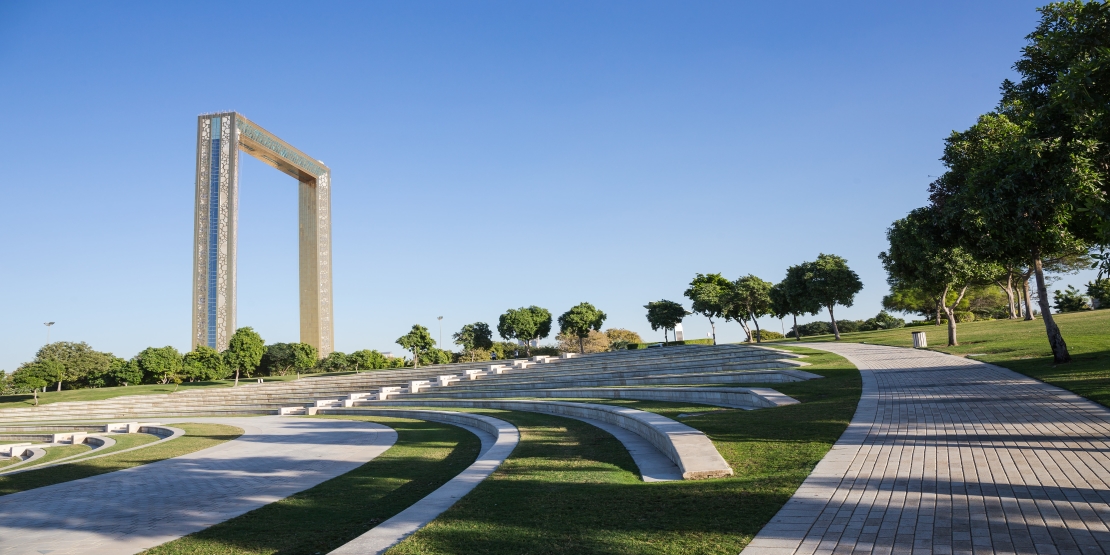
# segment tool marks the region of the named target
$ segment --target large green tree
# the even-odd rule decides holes
[[[57,361],[64,367],[59,378],[52,380],[57,383],[57,390],[61,390],[63,381],[73,387],[83,387],[91,377],[99,377],[108,372],[113,355],[94,350],[86,342],[55,342],[44,346],[36,354],[35,361],[39,362],[47,360]]]
[[[521,341],[525,345],[526,354],[530,356],[531,341],[548,337],[551,331],[552,321],[552,314],[546,309],[534,305],[529,307],[516,309],[510,309],[500,316],[497,329],[500,336],[505,339]]]
[[[977,260],[969,254],[967,250],[946,241],[932,209],[920,208],[892,224],[887,233],[889,248],[878,256],[888,274],[888,282],[893,290],[916,288],[932,299],[939,310],[943,310],[948,319],[948,346],[958,345],[955,308],[963,299],[969,287],[976,284],[987,283],[997,271],[997,267]],[[954,300],[949,294],[954,290],[958,292]]]
[[[1002,106],[1001,111],[981,116],[976,124],[966,131],[952,134],[946,141],[943,160],[949,170],[930,185],[931,205],[942,220],[945,232],[977,258],[1005,263],[1023,258],[1030,260],[1046,334],[1056,363],[1070,362],[1067,345],[1051,313],[1044,268],[1045,260],[1084,248],[1096,228],[1093,211],[1081,210],[1085,198],[1096,194],[1097,173],[1092,171],[1090,161],[1069,151],[1063,142],[1038,138],[1030,126],[1033,119],[1016,106]]]
[[[666,300],[650,302],[643,307],[647,309],[647,319],[653,331],[663,329],[665,335],[664,342],[668,340],[667,335],[667,331],[675,328],[683,319],[689,313],[678,303]]]
[[[561,315],[558,319],[560,327],[560,333],[573,335],[578,338],[580,353],[585,353],[584,342],[585,338],[589,337],[591,331],[599,332],[606,318],[606,314],[587,302],[582,302]]]
[[[426,327],[414,324],[409,332],[396,340],[396,343],[413,353],[413,363],[414,367],[419,366],[420,358],[423,353],[435,347],[436,342],[432,337]]]
[[[54,367],[49,367],[50,363],[45,364],[42,362],[31,362],[23,365],[14,372],[12,376],[13,385],[18,389],[27,390],[31,390],[34,396],[34,403],[36,407],[39,404],[37,394],[40,389],[44,391],[46,386],[55,379],[58,368]],[[59,364],[52,361],[52,364],[57,365]]]
[[[236,330],[230,339],[228,347],[222,354],[229,368],[235,370],[235,386],[237,386],[241,371],[248,377],[258,368],[265,350],[265,345],[261,336],[250,327],[243,327]]]
[[[183,376],[190,381],[207,381],[225,378],[229,373],[228,368],[223,356],[216,350],[207,346],[199,345],[192,351],[183,356]]]
[[[455,344],[459,345],[466,351],[472,351],[476,349],[489,349],[493,346],[492,332],[488,325],[483,322],[477,322],[465,325],[457,332],[452,335]]]
[[[315,367],[318,361],[318,353],[317,348],[309,344],[308,343],[291,343],[290,347],[293,353],[293,361],[294,367],[298,374],[303,373],[307,370]]]
[[[172,381],[181,374],[183,367],[183,357],[173,346],[166,346],[160,348],[150,347],[140,352],[135,359],[139,369],[143,372],[143,382],[152,383],[166,384]]]
[[[720,274],[702,274],[698,273],[684,292],[684,296],[692,301],[692,312],[705,316],[710,321],[714,345],[716,344],[715,325],[714,319],[723,317],[724,313],[723,297],[730,291],[732,283]]]
[[[841,257],[822,253],[815,261],[804,263],[806,287],[807,294],[812,301],[827,309],[835,338],[839,341],[840,337],[834,313],[834,307],[839,304],[850,308],[854,302],[854,296],[863,289],[863,284],[856,273],[849,268],[845,259]]]
[[[734,281],[725,297],[724,310],[725,317],[740,322],[750,340],[754,338],[756,342],[761,342],[762,336],[759,326],[758,318],[772,313],[772,303],[770,295],[772,284],[753,275],[749,274]],[[749,318],[757,329],[753,335],[745,323]]]
[[[1043,159],[1046,163],[1060,162],[1066,174],[1068,165],[1079,171],[1096,174],[1090,181],[1096,190],[1080,195],[1076,206],[1082,206],[1088,214],[1098,216],[1091,222],[1076,222],[1088,229],[1072,227],[1071,232],[1103,245],[1110,244],[1110,3],[1103,1],[1071,1],[1051,3],[1039,9],[1041,17],[1036,29],[1026,37],[1028,42],[1014,68],[1021,77],[1017,82],[1005,81],[1003,85],[1003,104],[1019,112],[1029,137],[1065,155],[1055,159]],[[1095,236],[1087,236],[1093,230]]]
[[[823,308],[806,291],[805,265],[795,265],[789,267],[783,280],[772,287],[769,293],[772,313],[778,318],[783,318],[788,315],[792,316],[794,335],[797,341],[801,340],[798,331],[797,316],[805,314],[816,314]]]

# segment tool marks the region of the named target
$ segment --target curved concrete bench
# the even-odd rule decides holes
[[[442,422],[466,428],[475,428],[491,435],[495,439],[489,446],[483,440],[483,448],[476,461],[458,475],[424,498],[350,542],[333,551],[328,555],[362,555],[383,552],[424,526],[464,496],[492,473],[511,453],[519,442],[519,431],[512,424],[486,415],[449,411],[390,409],[353,409],[331,408],[326,410],[326,414],[349,414],[385,416]]]
[[[139,433],[147,433],[158,436],[159,440],[146,444],[108,453],[93,454],[87,453],[81,453],[53,461],[47,464],[30,468],[17,468],[12,471],[13,467],[25,465],[30,459],[6,467],[0,472],[0,476],[42,469],[75,462],[82,462],[93,459],[115,455],[145,448],[178,438],[185,434],[184,430],[167,426],[151,424],[145,424],[139,427]],[[115,440],[104,436],[86,436],[85,441],[89,443],[100,439],[101,443],[93,448],[93,453],[115,445]]]
[[[404,396],[405,399],[464,398],[497,398],[520,397],[570,398],[627,399],[701,404],[744,409],[770,408],[800,403],[797,400],[769,388],[715,388],[693,387],[659,388],[646,387],[642,388],[566,388],[554,389],[498,390],[451,392],[447,391],[423,394],[416,396]],[[360,406],[373,406],[376,401],[361,401]]]
[[[676,464],[681,472],[683,479],[701,479],[731,476],[733,471],[708,438],[700,431],[660,415],[634,409],[607,405],[557,401],[490,401],[486,400],[460,401],[384,401],[373,403],[377,406],[416,406],[501,409],[541,413],[599,420],[613,424],[635,433],[648,441]],[[320,409],[319,414],[337,414],[331,409]]]

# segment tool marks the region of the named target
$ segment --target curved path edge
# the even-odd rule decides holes
[[[829,501],[839,483],[830,484],[828,477],[846,475],[877,419],[878,401],[878,383],[872,371],[861,367],[860,363],[849,355],[821,348],[818,344],[803,344],[799,346],[833,353],[842,356],[854,365],[860,371],[862,382],[861,396],[852,420],[842,435],[816,466],[790,499],[745,548],[742,553],[760,555],[764,554],[795,553]]]
[[[328,414],[350,414],[397,417],[441,422],[461,427],[475,433],[482,441],[482,449],[475,462],[445,484],[412,505],[353,540],[333,551],[328,555],[376,555],[382,553],[425,526],[469,492],[496,470],[512,452],[520,441],[519,429],[506,421],[479,414],[450,411],[411,410],[397,409],[348,409],[342,412],[330,410]]]

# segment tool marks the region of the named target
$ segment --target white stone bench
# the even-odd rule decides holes
[[[0,446],[0,454],[3,454],[9,458],[22,457],[25,451],[30,449],[31,443],[16,443],[14,444]]]
[[[475,380],[482,376],[487,374],[488,371],[483,369],[468,369],[463,371],[465,375],[468,380]]]
[[[418,393],[422,389],[427,389],[430,385],[430,380],[412,380],[414,381],[409,381],[409,385],[408,389],[410,393]]]
[[[447,386],[455,382],[460,381],[459,376],[455,375],[441,375],[436,378],[435,381],[438,386]]]

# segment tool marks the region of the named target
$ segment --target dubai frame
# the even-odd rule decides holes
[[[235,112],[225,112],[198,116],[192,334],[193,349],[202,344],[223,351],[236,328],[236,263],[239,151],[244,151],[265,163],[297,179],[299,192],[300,341],[317,347],[320,358],[332,352],[334,343],[332,308],[330,189],[330,169],[318,160],[307,155]]]

